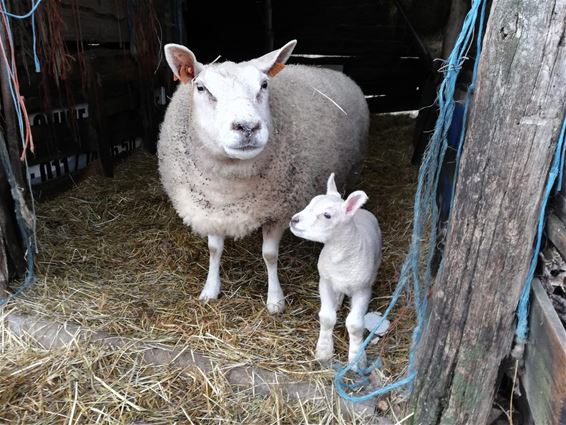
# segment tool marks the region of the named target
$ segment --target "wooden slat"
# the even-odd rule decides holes
[[[552,213],[548,216],[546,228],[547,237],[559,251],[563,258],[566,258],[566,225],[554,214]]]
[[[419,97],[405,97],[389,96],[391,97],[375,98],[366,98],[371,113],[375,113],[392,112],[413,110],[417,109],[419,101]]]
[[[566,196],[564,192],[560,192],[554,197],[554,201],[553,205],[555,214],[562,220],[566,223]]]
[[[78,2],[80,21],[80,29],[81,35],[77,33],[74,23],[73,6],[71,0],[61,0],[61,14],[66,24],[63,29],[63,36],[65,40],[72,41],[80,39],[86,42],[106,43],[117,42],[125,42],[129,40],[129,34],[127,16],[125,8],[120,6],[122,2],[111,0],[81,0]]]
[[[533,282],[533,297],[530,318],[530,328],[529,339],[525,355],[525,373],[522,379],[533,418],[536,424],[554,425],[566,424],[566,333],[545,291],[539,281],[536,278]]]

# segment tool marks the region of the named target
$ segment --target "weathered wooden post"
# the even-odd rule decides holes
[[[0,162],[0,299],[5,296],[8,282],[11,275],[23,275],[25,268],[24,249],[17,228],[15,216],[14,204],[6,172]],[[8,159],[18,187],[25,193],[24,176],[21,165],[19,147],[20,141],[15,112],[10,93],[8,68],[5,60],[0,59],[0,92],[2,99],[2,114],[4,118],[6,138],[0,137],[1,148]],[[0,38],[4,46],[8,46],[8,38],[3,24],[0,28]]]
[[[429,302],[429,320],[418,352],[418,374],[411,405],[414,409],[413,424],[485,425],[491,408],[499,366],[510,351],[513,338],[515,311],[528,270],[544,186],[566,107],[566,1],[493,0],[480,61],[476,92],[472,103],[445,251],[444,264],[436,279]]]

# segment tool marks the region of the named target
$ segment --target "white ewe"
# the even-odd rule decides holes
[[[344,295],[351,297],[351,307],[346,323],[350,339],[349,346],[349,361],[352,362],[358,351],[363,339],[364,319],[371,296],[372,288],[381,260],[381,234],[377,218],[368,211],[359,208],[369,199],[364,191],[355,191],[344,201],[337,190],[332,173],[327,181],[327,194],[314,197],[307,207],[291,219],[290,228],[293,234],[302,238],[324,244],[318,263],[321,308],[319,313],[320,323],[320,333],[316,348],[316,358],[322,361],[331,359],[333,352],[333,330],[336,320],[336,312],[342,302]],[[366,359],[364,354],[357,366],[365,368]]]
[[[162,184],[174,207],[186,225],[202,236],[208,236],[210,263],[207,280],[200,296],[202,301],[217,298],[220,291],[219,265],[225,237],[241,238],[261,227],[263,231],[263,255],[268,271],[268,287],[267,306],[270,312],[281,312],[284,308],[284,295],[278,279],[277,266],[279,242],[291,216],[323,187],[327,175],[334,169],[342,176],[355,176],[361,163],[368,131],[369,113],[362,91],[351,79],[336,71],[304,66],[283,66],[297,43],[292,40],[282,48],[250,61],[239,63],[227,62],[204,65],[198,62],[192,52],[183,46],[171,44],[165,46],[166,58],[176,77],[182,82],[173,96],[162,125],[158,145],[159,168]]]

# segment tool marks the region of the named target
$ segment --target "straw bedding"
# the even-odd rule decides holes
[[[208,254],[206,241],[190,233],[177,216],[160,187],[155,157],[139,152],[117,168],[114,180],[91,176],[63,195],[37,205],[39,253],[37,263],[38,283],[6,308],[23,313],[33,313],[57,322],[69,321],[89,329],[149,342],[154,341],[175,346],[187,345],[223,363],[235,363],[255,366],[330,385],[332,372],[312,360],[318,331],[317,257],[320,247],[287,234],[281,244],[280,279],[288,297],[286,313],[272,317],[265,308],[266,278],[259,233],[237,242],[227,241],[222,262],[222,297],[205,305],[196,300],[206,278]],[[63,349],[43,350],[3,329],[0,362],[0,422],[43,423],[184,423],[222,420],[229,423],[335,423],[339,417],[334,400],[323,400],[316,403],[283,403],[275,394],[260,399],[230,388],[221,372],[204,375],[195,370],[142,365],[138,352],[123,347],[114,349],[95,344],[75,344]],[[370,309],[383,311],[388,302],[410,239],[413,200],[417,169],[410,165],[413,120],[405,116],[372,116],[370,151],[359,187],[371,196],[366,207],[379,217],[384,239],[384,256]],[[382,355],[384,362],[383,379],[390,379],[403,372],[413,321],[411,309],[400,306],[393,316],[393,327],[380,343],[372,347],[369,356]],[[343,307],[335,330],[337,361],[347,360],[347,332],[343,323],[348,309]]]

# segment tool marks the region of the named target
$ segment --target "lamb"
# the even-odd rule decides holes
[[[284,66],[297,43],[294,39],[281,48],[255,59],[240,63],[226,62],[204,65],[198,62],[193,52],[181,45],[169,44],[165,46],[166,59],[174,74],[181,82],[173,95],[160,130],[158,145],[159,171],[162,185],[183,222],[199,235],[207,236],[210,256],[208,275],[199,299],[204,301],[218,298],[221,288],[219,268],[225,237],[239,239],[261,228],[263,232],[262,255],[267,268],[268,280],[267,308],[272,313],[283,312],[285,299],[278,277],[277,266],[280,240],[292,215],[324,186],[327,174],[334,169],[342,176],[350,176],[352,181],[356,179],[365,149],[369,122],[368,108],[362,90],[349,78],[338,71],[298,65]]]
[[[368,211],[359,208],[367,201],[368,197],[364,191],[355,191],[344,201],[337,189],[333,172],[328,179],[326,194],[314,197],[304,210],[294,215],[290,223],[291,232],[299,237],[324,244],[318,263],[321,308],[319,313],[320,325],[320,333],[315,352],[316,359],[327,362],[334,354],[332,330],[336,322],[336,312],[342,302],[344,295],[351,297],[351,308],[346,320],[346,325],[349,335],[349,362],[353,362],[363,340],[364,319],[371,296],[372,288],[381,260],[381,231],[376,217]],[[354,367],[365,368],[366,364],[365,352]]]

